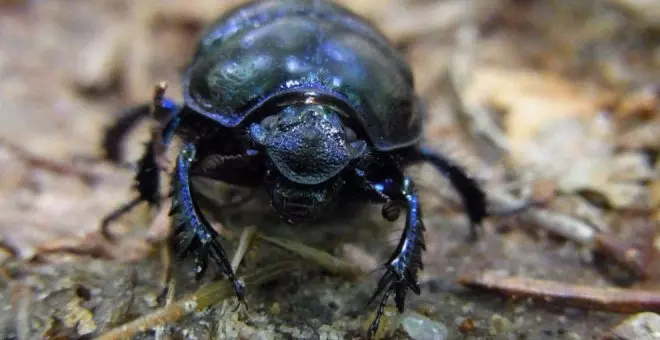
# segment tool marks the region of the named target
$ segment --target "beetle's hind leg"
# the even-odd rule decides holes
[[[151,139],[145,146],[145,150],[138,164],[138,168],[135,178],[135,187],[138,192],[138,196],[111,212],[103,218],[100,229],[102,234],[108,239],[113,239],[109,229],[110,224],[142,202],[146,202],[153,207],[159,207],[161,198],[160,187],[160,171],[159,161],[163,156],[166,146],[170,142],[179,123],[180,119],[178,115],[180,110],[172,101],[164,97],[166,87],[166,83],[161,83],[155,89],[152,107],[152,111],[155,117],[168,117],[167,124],[164,129],[160,123],[157,128],[153,130]]]
[[[470,231],[469,240],[474,242],[478,237],[478,231],[488,214],[487,209],[486,195],[477,182],[473,179],[459,166],[443,156],[427,148],[421,148],[415,151],[416,155],[414,157],[416,161],[425,161],[430,163],[441,173],[448,179],[460,196],[469,218],[471,227]]]
[[[103,150],[105,159],[117,164],[121,163],[123,159],[123,151],[121,145],[128,133],[132,131],[141,121],[147,118],[151,115],[156,121],[162,124],[166,124],[172,117],[173,113],[177,110],[174,103],[170,100],[163,97],[166,87],[166,83],[161,83],[156,86],[156,93],[152,102],[142,104],[126,109],[119,113],[119,117],[109,126],[106,129],[101,144],[101,149]]]
[[[113,124],[108,127],[105,131],[101,146],[104,152],[104,157],[108,160],[119,165],[122,162],[123,154],[121,145],[129,132],[142,120],[148,117],[152,109],[152,104],[146,103],[124,110],[119,114],[119,118],[115,120]]]
[[[244,301],[244,286],[236,277],[231,263],[222,247],[218,242],[218,233],[214,230],[201,212],[193,196],[190,178],[190,168],[195,159],[195,146],[189,143],[184,145],[181,152],[176,161],[176,167],[172,179],[174,191],[171,214],[174,218],[174,239],[178,241],[176,245],[178,255],[182,256],[191,253],[194,257],[196,278],[200,279],[206,271],[209,257],[216,263],[232,283],[236,294],[240,301]]]

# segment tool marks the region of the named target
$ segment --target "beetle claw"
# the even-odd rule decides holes
[[[369,300],[370,305],[379,296],[381,296],[376,315],[369,328],[367,334],[368,340],[374,337],[379,327],[380,321],[384,311],[384,308],[391,294],[394,293],[394,298],[397,309],[399,313],[403,313],[405,309],[405,300],[408,289],[412,290],[416,294],[420,294],[420,288],[413,270],[406,269],[402,272],[395,264],[391,263],[386,266],[386,272],[381,278],[374,293]]]

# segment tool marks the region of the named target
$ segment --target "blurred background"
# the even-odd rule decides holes
[[[657,230],[660,217],[660,2],[655,0],[361,0],[340,2],[369,19],[391,39],[413,65],[416,87],[429,106],[425,143],[460,163],[486,187],[492,211],[510,210],[531,199],[545,204],[514,216],[490,218],[479,243],[465,244],[468,228],[460,202],[447,183],[426,165],[410,170],[422,185],[427,235],[422,297],[411,297],[412,321],[393,321],[385,325],[391,337],[424,339],[426,333],[452,338],[584,339],[614,334],[625,339],[641,339],[642,326],[660,332],[660,316],[638,312],[658,310]],[[132,171],[103,161],[100,145],[104,129],[122,109],[150,101],[155,83],[167,80],[171,98],[181,99],[180,75],[203,28],[223,12],[244,1],[181,0],[0,0],[0,278],[0,335],[4,338],[73,338],[100,334],[156,307],[147,297],[158,293],[161,262],[154,245],[165,231],[152,227],[145,208],[112,226],[120,241],[110,245],[97,234],[100,218],[131,196]],[[278,298],[256,291],[250,318],[228,317],[192,316],[176,324],[166,336],[196,335],[200,338],[230,338],[238,333],[245,338],[352,338],[364,327],[364,305],[379,275],[371,274],[357,284],[333,276],[305,276],[271,288]],[[493,270],[500,277],[536,279],[533,284],[568,296],[555,305],[525,301],[514,304],[486,293],[456,289],[457,278],[479,287]],[[398,236],[396,229],[375,253],[347,243],[334,252],[372,270],[385,260]],[[149,133],[149,124],[141,124],[127,140],[125,161],[135,162]],[[543,300],[544,292],[518,292],[513,284],[500,282],[504,296],[531,294]],[[588,295],[586,309],[565,308]],[[372,224],[383,224],[378,212],[365,218]],[[88,297],[81,302],[78,286],[87,287]],[[603,287],[622,289],[608,295]],[[154,332],[144,332],[139,337],[153,338]]]

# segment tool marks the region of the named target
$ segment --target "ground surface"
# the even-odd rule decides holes
[[[480,273],[493,270],[499,275],[549,280],[595,288],[625,285],[627,291],[646,292],[644,299],[626,303],[648,302],[648,310],[660,311],[652,302],[658,276],[655,245],[660,197],[660,162],[656,162],[660,143],[660,6],[652,1],[484,1],[344,1],[376,23],[399,46],[413,65],[418,90],[428,101],[430,116],[426,129],[428,144],[458,161],[485,185],[494,209],[511,208],[519,197],[551,198],[547,206],[516,217],[490,218],[478,243],[466,244],[468,225],[452,189],[429,166],[410,170],[422,186],[427,236],[422,296],[410,296],[408,307],[446,325],[449,339],[598,339],[628,315],[606,312],[593,303],[590,311],[564,307],[561,300],[534,304],[529,300],[513,302],[479,290],[468,290],[455,283],[458,277],[478,278]],[[119,242],[109,245],[96,232],[103,215],[130,197],[131,171],[98,161],[102,131],[119,109],[149,100],[155,82],[169,81],[169,94],[180,99],[179,74],[202,27],[230,5],[231,1],[87,1],[77,0],[23,1],[0,1],[0,201],[0,335],[3,339],[96,336],[158,308],[162,266],[159,249],[153,243],[163,234],[152,228],[146,209],[138,210],[113,227]],[[156,336],[152,330],[137,334],[137,338],[176,338],[335,339],[359,337],[370,317],[365,305],[379,276],[378,271],[352,281],[313,269],[298,271],[249,291],[249,311],[234,312],[234,301],[179,319]],[[400,229],[382,222],[377,208],[328,230],[361,230],[358,234],[340,234],[331,252],[371,270],[387,258]],[[307,243],[329,243],[311,226],[316,239],[280,226],[255,204],[225,216],[228,231],[252,225],[269,234],[297,235]],[[262,243],[246,264],[244,275],[289,254]],[[189,261],[176,262],[176,297],[197,291]],[[127,145],[127,161],[135,161],[148,132],[146,124],[133,133]],[[402,327],[391,337],[406,338]],[[645,278],[629,275],[630,268]]]

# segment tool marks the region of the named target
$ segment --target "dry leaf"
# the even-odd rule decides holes
[[[618,6],[622,9],[635,16],[641,22],[653,28],[660,28],[660,2],[656,0],[608,0],[611,4]]]
[[[465,97],[467,104],[476,107],[494,108],[496,112],[501,112],[500,121],[509,146],[509,161],[513,167],[530,171],[538,178],[549,178],[558,180],[558,191],[566,192],[594,191],[606,197],[609,203],[617,208],[629,206],[645,197],[646,189],[638,181],[650,179],[651,171],[641,154],[631,153],[620,155],[614,153],[612,119],[601,114],[600,106],[605,92],[595,88],[588,88],[557,76],[531,71],[486,67],[475,70],[473,78],[468,85]]]

